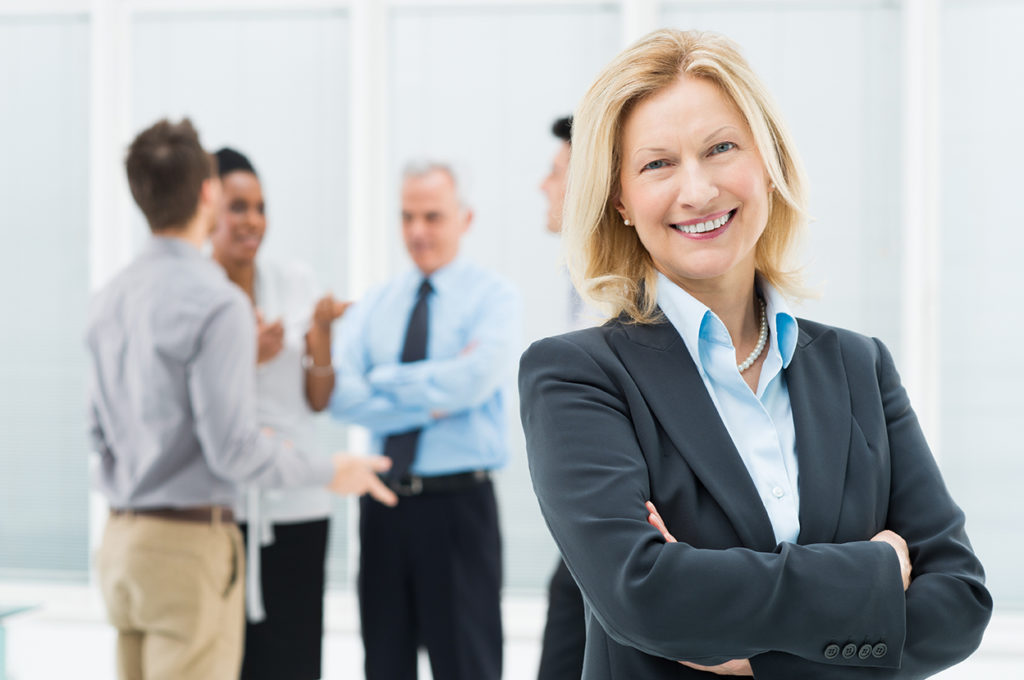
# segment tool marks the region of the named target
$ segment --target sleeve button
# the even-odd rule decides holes
[[[878,642],[872,649],[872,655],[876,658],[881,658],[886,655],[888,650],[887,645],[883,642]]]
[[[862,660],[868,659],[872,654],[873,647],[869,644],[865,644],[860,647],[858,654],[858,658]]]
[[[836,658],[840,652],[840,648],[838,644],[832,643],[827,646],[824,650],[824,654],[825,658],[830,660]]]
[[[847,643],[842,649],[842,655],[844,659],[849,659],[856,655],[858,651],[858,649],[856,645],[852,643]]]

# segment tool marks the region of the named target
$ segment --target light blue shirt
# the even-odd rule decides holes
[[[790,400],[783,370],[789,365],[796,347],[798,332],[797,322],[780,294],[767,282],[759,279],[758,286],[765,301],[769,330],[769,339],[756,393],[752,392],[738,370],[735,349],[725,325],[712,311],[664,276],[659,274],[658,301],[663,312],[683,339],[764,505],[773,528],[777,542],[796,542],[800,529],[799,516],[798,472],[795,445],[795,432]]]
[[[408,322],[424,275],[415,269],[385,285],[370,292],[344,315],[335,346],[337,384],[329,409],[335,418],[367,427],[373,435],[372,447],[379,453],[386,435],[423,427],[411,473],[426,477],[503,466],[507,459],[505,411],[507,388],[514,374],[520,344],[521,314],[518,292],[504,278],[459,257],[430,277],[427,359],[414,362],[399,362]]]

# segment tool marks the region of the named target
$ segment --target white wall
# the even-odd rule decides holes
[[[1020,350],[1024,336],[1024,205],[1021,201],[1024,149],[1019,112],[1024,108],[1024,45],[1021,40],[1024,4],[1007,1],[949,2],[942,23],[941,175],[942,179],[940,272],[942,281],[940,339],[942,463],[949,487],[967,514],[969,533],[988,575],[998,608],[1024,608],[1024,584],[1020,577],[1024,546],[1020,540],[1024,517],[1024,440],[1019,429],[1024,408],[1024,355]]]

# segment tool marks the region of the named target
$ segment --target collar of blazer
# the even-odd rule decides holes
[[[610,322],[623,332],[611,334],[610,341],[675,447],[730,519],[744,546],[761,551],[772,551],[775,547],[774,531],[756,489],[681,337],[668,320],[646,325],[630,324],[621,319]],[[848,384],[837,333],[828,327],[801,320],[796,353],[785,372],[794,420],[799,476],[801,530],[797,541],[802,545],[834,541],[843,494],[851,433],[851,406]]]

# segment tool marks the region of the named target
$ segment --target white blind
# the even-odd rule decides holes
[[[1020,201],[1024,139],[1020,132],[1020,112],[1024,107],[1024,45],[1021,41],[1024,7],[1019,2],[948,2],[944,12],[941,39],[941,197],[941,202],[940,411],[942,466],[949,487],[967,514],[969,535],[983,563],[997,607],[1024,609],[1024,583],[1019,576],[1024,553],[1020,530],[1024,523],[1024,497],[1020,489],[1024,474],[1024,444],[1020,425],[1024,408],[1024,357],[1019,350],[1024,334],[1024,204]]]
[[[89,28],[84,16],[0,18],[0,165],[0,351],[0,578],[86,581],[88,573],[88,450],[85,427],[85,355],[82,337],[88,299],[88,196]]]

